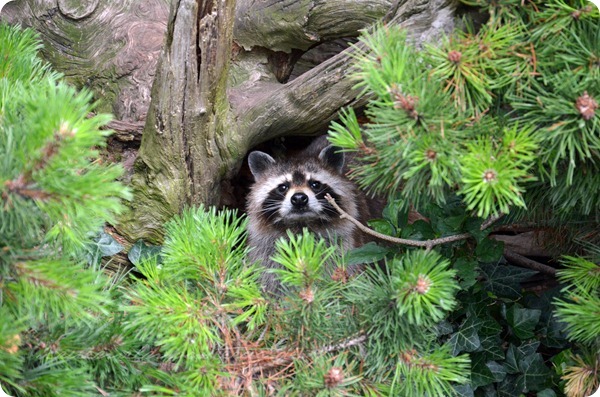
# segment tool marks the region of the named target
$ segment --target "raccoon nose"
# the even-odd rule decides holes
[[[304,193],[296,193],[292,195],[291,200],[292,205],[296,207],[302,207],[307,205],[309,200],[307,195]]]

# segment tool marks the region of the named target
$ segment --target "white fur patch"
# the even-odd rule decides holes
[[[314,193],[309,188],[291,188],[287,193],[279,211],[280,216],[283,218],[298,219],[311,219],[319,217],[319,215],[323,208],[322,204],[317,199]],[[308,203],[304,212],[300,213],[294,211],[294,207],[291,201],[291,197],[297,193],[305,193],[308,197]]]

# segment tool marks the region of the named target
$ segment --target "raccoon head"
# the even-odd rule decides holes
[[[345,202],[353,202],[354,196],[353,185],[343,177],[344,155],[335,146],[326,146],[316,158],[303,158],[278,162],[272,157],[265,153],[257,151],[250,153],[248,160],[250,169],[256,180],[250,195],[249,210],[250,216],[259,216],[264,223],[285,228],[317,225],[326,226],[326,222],[339,217],[337,211],[325,200],[324,196],[329,193],[343,209]]]

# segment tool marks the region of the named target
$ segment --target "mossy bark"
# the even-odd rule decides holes
[[[97,111],[113,113],[116,119],[125,122],[122,127],[145,120],[150,98],[150,92],[158,57],[162,48],[168,13],[168,0],[122,1],[90,0],[20,0],[6,4],[0,15],[0,19],[37,30],[44,44],[42,54],[56,70],[64,74],[67,80],[80,88],[85,87],[93,91],[97,102]]]
[[[185,206],[203,203],[210,205],[218,202],[220,181],[225,175],[225,170],[233,169],[241,154],[235,151],[239,146],[236,130],[230,127],[226,90],[227,74],[232,42],[233,25],[229,22],[233,19],[235,2],[231,0],[215,1],[177,0],[172,3],[164,51],[158,66],[152,94],[153,99],[149,111],[141,147],[138,155],[133,183],[135,198],[132,204],[130,216],[121,222],[120,231],[134,239],[143,237],[151,242],[161,239],[162,225]]]

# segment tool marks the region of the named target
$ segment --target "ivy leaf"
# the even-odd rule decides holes
[[[508,375],[503,381],[498,384],[497,389],[498,397],[511,397],[520,396],[523,391],[523,379],[514,375]]]
[[[436,236],[431,226],[431,224],[422,220],[417,220],[412,224],[413,228],[413,238],[416,239],[424,239],[422,240],[434,239]]]
[[[479,391],[478,396],[485,397],[498,397],[498,394],[494,386],[494,384],[491,384],[479,389],[477,390]]]
[[[519,354],[519,357],[523,357],[534,354],[536,352],[540,345],[540,341],[536,340],[537,339],[533,339],[528,341],[523,341],[519,347],[518,346],[517,350]]]
[[[101,231],[87,246],[86,260],[91,266],[100,263],[101,257],[112,256],[122,251],[124,247],[119,243],[109,234],[103,231]]]
[[[491,263],[498,262],[502,258],[504,243],[496,240],[490,239],[483,239],[477,246],[475,252],[479,261],[485,263]]]
[[[484,219],[472,217],[466,220],[465,225],[466,230],[473,236],[479,245],[489,234],[489,230],[480,230]]]
[[[474,389],[484,386],[503,381],[507,377],[507,372],[503,365],[495,361],[488,361],[485,357],[485,355],[479,354],[474,354],[470,356],[472,360],[471,375],[471,384]]]
[[[456,355],[461,352],[473,352],[479,349],[481,345],[480,339],[478,333],[479,324],[476,322],[479,320],[474,317],[468,317],[460,327],[458,332],[457,332],[451,336],[448,342],[452,347],[452,355]]]
[[[561,285],[545,292],[539,296],[534,294],[526,295],[523,300],[524,307],[541,310],[540,320],[538,327],[537,334],[541,335],[539,338],[544,346],[562,349],[566,347],[569,343],[567,339],[566,324],[558,319],[554,314],[553,301],[560,296]]]
[[[491,384],[495,382],[495,377],[490,368],[485,364],[487,364],[484,356],[480,354],[471,354],[471,384],[474,389],[476,389],[479,387]]]
[[[539,322],[541,311],[534,309],[521,308],[516,304],[509,308],[506,314],[506,319],[514,334],[521,340],[526,339],[533,338],[535,335],[533,331]]]
[[[494,380],[494,382],[501,382],[507,376],[507,372],[503,365],[502,365],[495,361],[489,361],[485,364],[490,370],[493,376]]]
[[[436,335],[437,336],[441,336],[450,334],[453,330],[452,324],[445,320],[440,321],[442,322],[437,323],[434,330]]]
[[[567,338],[566,323],[562,322],[557,318],[553,316],[548,319],[547,323],[539,330],[542,334],[542,342],[545,346],[562,349],[569,345]]]
[[[99,235],[97,240],[95,242],[103,257],[106,256],[112,256],[122,251],[124,247],[119,243],[109,234],[103,231]]]
[[[395,227],[401,229],[405,227],[408,223],[408,218],[409,210],[407,205],[405,205],[405,201],[401,199],[396,199],[394,200],[390,200],[385,207],[382,212],[383,217],[387,220],[391,222]]]
[[[457,272],[457,276],[459,280],[459,284],[462,289],[467,289],[472,286],[476,284],[477,280],[478,272],[477,270],[478,262],[474,260],[471,260],[465,257],[460,257],[454,262],[453,267]]]
[[[540,391],[537,393],[537,397],[556,397],[556,393],[551,389],[543,389],[545,390]]]
[[[545,387],[550,378],[551,370],[546,366],[540,353],[535,353],[540,343],[536,342],[526,343],[518,348],[511,344],[507,351],[505,365],[506,370],[510,374],[520,374],[513,380],[517,386],[518,394],[522,392],[532,391],[536,391]],[[505,389],[514,390],[510,388],[504,384]],[[499,393],[501,387],[499,385]]]
[[[506,355],[505,367],[506,367],[509,373],[514,374],[521,372],[521,368],[519,362],[523,360],[526,357],[534,355],[540,345],[540,342],[536,340],[532,340],[528,341],[525,341],[518,347],[512,344],[510,344],[507,350]]]
[[[456,234],[457,230],[461,230],[463,224],[465,220],[465,215],[458,215],[456,216],[448,216],[437,218],[435,220],[434,229],[443,236],[448,235]]]
[[[521,357],[518,351],[516,345],[510,344],[507,350],[506,354],[505,367],[509,374],[515,374],[520,372],[519,368],[518,359]]]
[[[498,296],[509,298],[521,298],[521,287],[520,283],[527,278],[538,272],[509,265],[490,264],[484,264],[480,266],[482,275],[485,277],[484,288]]]
[[[133,264],[137,266],[142,261],[151,257],[159,256],[162,248],[163,247],[159,246],[149,245],[145,244],[143,240],[138,240],[131,248],[128,253],[128,258]]]
[[[502,349],[502,342],[501,338],[497,335],[488,335],[484,336],[480,335],[480,339],[481,345],[479,352],[483,353],[488,360],[505,360],[505,355]]]
[[[390,251],[390,249],[386,247],[380,246],[373,242],[371,242],[358,248],[352,250],[348,253],[346,257],[347,261],[347,265],[352,265],[370,263],[376,262],[384,258]]]
[[[545,387],[549,380],[551,371],[544,363],[542,356],[538,353],[536,353],[525,357],[519,361],[519,366],[523,374],[519,377],[523,380],[524,391],[536,391]]]
[[[553,305],[556,298],[561,297],[561,292],[562,286],[559,286],[543,292],[541,295],[533,294],[529,294],[523,297],[523,305],[528,308],[533,309],[537,309],[542,311],[542,315],[540,320],[545,322],[547,319],[555,318]]]
[[[371,228],[380,233],[390,236],[396,236],[396,229],[390,221],[386,219],[371,219],[368,223]]]
[[[502,331],[502,326],[491,316],[489,312],[490,308],[489,305],[489,301],[480,301],[469,304],[467,311],[468,315],[476,317],[480,320],[479,335],[497,335]]]
[[[454,390],[457,396],[462,397],[474,397],[474,392],[472,387],[469,383],[464,385],[456,385],[454,386]]]

